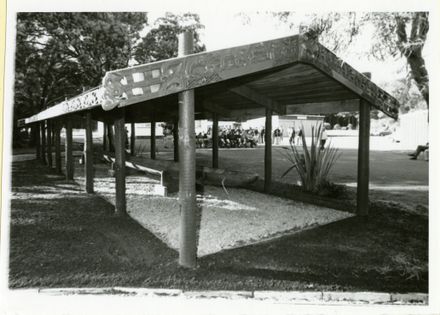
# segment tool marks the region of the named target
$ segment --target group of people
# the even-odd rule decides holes
[[[219,147],[224,148],[245,148],[249,147],[251,148],[255,147],[259,144],[265,144],[265,130],[263,126],[259,129],[250,127],[247,130],[240,127],[231,128],[233,127],[224,127],[219,129]],[[196,148],[207,148],[212,146],[212,129],[210,128],[205,132],[199,132],[196,136]],[[289,143],[292,145],[302,145],[302,135],[303,131],[301,128],[295,129],[295,125],[289,129]],[[272,131],[272,143],[276,145],[282,144],[283,134],[283,130],[280,126]],[[321,138],[321,149],[323,149],[327,139],[327,135],[324,128]]]
[[[238,127],[234,128],[219,128],[218,143],[219,147],[224,148],[237,148],[256,147],[259,140],[259,133],[257,129],[250,128],[245,130],[245,129]],[[205,132],[199,132],[196,136],[196,147],[201,148],[206,148],[212,146],[212,129],[210,128]]]

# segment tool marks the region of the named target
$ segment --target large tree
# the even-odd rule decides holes
[[[127,66],[133,54],[134,46],[139,38],[139,32],[146,26],[147,18],[146,13],[18,13],[17,18],[17,31],[15,73],[14,125],[17,119],[29,116],[61,101],[65,98],[73,96],[89,88],[99,85],[106,71]],[[16,128],[14,128],[14,140],[17,140]]]

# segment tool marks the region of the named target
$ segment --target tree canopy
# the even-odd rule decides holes
[[[200,52],[205,50],[205,46],[200,41],[198,30],[205,28],[200,22],[198,14],[186,13],[180,16],[170,13],[166,13],[165,16],[156,20],[153,27],[137,46],[134,57],[138,63],[147,63],[160,60],[172,58],[177,56],[178,44],[177,35],[182,32],[188,30],[192,31],[194,35],[194,48],[195,52]]]

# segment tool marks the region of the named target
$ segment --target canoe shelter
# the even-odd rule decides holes
[[[72,134],[72,121],[82,119],[85,123],[85,186],[87,192],[93,193],[92,119],[114,126],[116,206],[115,213],[121,215],[126,215],[125,176],[126,155],[125,150],[125,123],[131,123],[133,132],[135,123],[150,122],[152,127],[158,122],[163,121],[178,123],[178,131],[174,132],[174,158],[179,164],[180,240],[179,263],[186,267],[195,267],[197,249],[196,226],[196,204],[195,119],[212,119],[213,125],[212,168],[218,168],[218,120],[235,120],[240,121],[265,116],[264,190],[269,193],[271,186],[272,161],[271,134],[272,114],[326,114],[347,111],[360,111],[357,194],[357,214],[363,216],[368,215],[370,109],[375,108],[393,118],[397,119],[399,103],[395,99],[371,81],[369,75],[358,72],[314,39],[310,39],[305,35],[298,35],[220,50],[193,54],[193,36],[189,31],[179,35],[178,57],[165,60],[107,72],[100,86],[44,110],[30,117],[19,120],[18,126],[29,125],[38,130],[37,153],[41,156],[47,154],[48,162],[52,166],[52,144],[54,145],[56,169],[61,172],[60,129],[65,127],[65,173],[67,179],[73,179]],[[151,159],[155,159],[155,128],[151,128]],[[132,131],[132,143],[135,138]]]

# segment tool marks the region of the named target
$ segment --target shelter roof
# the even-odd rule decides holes
[[[56,105],[20,122],[26,124],[91,109],[95,120],[108,120],[115,108],[126,108],[127,122],[143,122],[152,120],[159,121],[167,121],[177,117],[178,107],[178,93],[190,89],[195,89],[196,119],[209,118],[214,111],[223,120],[242,120],[264,116],[264,108],[270,108],[278,114],[285,114],[299,109],[303,112],[317,113],[316,108],[320,108],[321,113],[337,112],[344,108],[356,109],[356,100],[364,99],[390,117],[397,118],[399,105],[396,99],[375,84],[367,77],[356,70],[318,42],[303,35],[296,35],[282,38],[214,51],[194,54],[107,72],[100,86]]]

